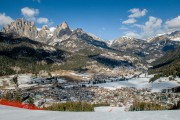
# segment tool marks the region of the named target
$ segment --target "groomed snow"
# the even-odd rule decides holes
[[[74,112],[64,112],[46,111],[36,111],[20,109],[17,108],[17,109],[11,107],[1,106],[0,104],[0,120],[180,120],[180,114],[179,116],[180,111],[177,110],[173,111],[152,111],[134,112],[120,112],[122,111],[116,112]]]
[[[125,107],[116,107],[106,106],[103,106],[99,107],[95,107],[94,111],[97,112],[109,112],[114,113],[125,112]]]

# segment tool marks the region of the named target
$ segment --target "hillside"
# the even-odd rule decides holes
[[[158,73],[163,75],[164,76],[171,76],[169,75],[177,76],[175,75],[180,76],[180,49],[179,47],[174,50],[169,51],[169,52],[162,57],[158,59],[152,63],[153,67],[151,68],[150,68],[149,72],[152,73]]]
[[[164,62],[159,58],[163,56],[171,50],[175,50],[180,44],[180,42],[173,40],[179,38],[179,32],[177,31],[170,34],[166,34],[152,38],[148,41],[131,37],[124,36],[117,39],[113,40],[111,44],[99,38],[92,34],[85,32],[82,28],[78,28],[73,31],[66,22],[61,23],[56,27],[54,31],[50,30],[48,26],[44,26],[39,31],[33,21],[29,21],[24,19],[18,19],[2,28],[3,33],[0,34],[1,38],[1,61],[8,61],[8,63],[4,62],[1,62],[3,69],[1,72],[1,75],[13,74],[17,72],[17,68],[22,73],[30,72],[31,73],[37,73],[42,70],[50,72],[58,70],[70,70],[88,72],[98,74],[107,74],[111,75],[113,72],[117,75],[126,75],[125,71],[129,73],[129,68],[132,74],[138,73],[145,71],[147,71],[148,67],[153,61],[157,60],[154,65],[153,69],[157,68],[158,61]],[[172,59],[172,56],[166,56]]]
[[[10,34],[0,33],[0,67],[1,65],[0,75],[6,75],[18,73],[29,73],[27,72],[33,73],[37,73],[41,70],[51,70],[52,65],[55,63],[62,63],[65,57],[65,54],[67,54],[67,52],[61,50],[45,44],[37,42],[25,37],[19,37],[12,34]]]
[[[27,65],[26,71],[22,70],[20,71],[29,72],[33,72],[34,73],[41,70],[48,70],[49,72],[59,70],[65,70],[86,71],[96,73],[104,74],[113,72],[119,74],[117,69],[134,69],[134,70],[138,69],[141,71],[146,69],[146,65],[144,66],[144,62],[141,62],[141,57],[133,53],[125,51],[121,51],[113,48],[107,45],[107,43],[102,40],[94,35],[86,32],[79,28],[72,30],[66,22],[64,22],[57,26],[55,30],[51,31],[47,26],[43,26],[42,29],[38,31],[33,21],[28,21],[24,19],[18,19],[9,25],[6,25],[3,29],[3,34],[8,36],[4,37],[1,35],[3,49],[1,51],[2,55],[6,55],[5,57],[2,57],[2,59],[8,59],[9,63],[15,62],[12,64],[14,65],[10,65],[3,67],[9,70],[13,66],[19,67],[18,61],[22,60],[23,66],[26,66],[26,64],[31,63],[41,62],[45,62],[45,64],[41,65],[42,69],[38,70],[31,70],[33,69],[38,69],[33,67],[27,67],[32,65]],[[7,44],[9,45],[3,44],[8,42],[9,39],[11,42],[15,40],[17,44]],[[10,53],[7,53],[7,47],[11,48]],[[13,57],[18,58],[17,61],[12,61]],[[5,73],[1,75],[11,74],[9,73]],[[9,57],[5,54],[10,54]],[[10,71],[14,74],[16,72]],[[20,41],[21,39],[21,43],[16,41]],[[15,52],[19,50],[21,52]],[[143,67],[141,70],[139,67]],[[22,69],[22,65],[20,68]]]
[[[30,73],[37,74],[41,71],[43,70],[46,72],[50,72],[58,70],[63,70],[88,71],[86,70],[94,71],[93,69],[97,70],[96,71],[106,69],[112,69],[115,67],[120,66],[133,67],[132,60],[121,57],[118,55],[122,56],[122,54],[117,52],[113,50],[108,50],[111,48],[103,48],[97,47],[91,44],[90,45],[82,40],[79,39],[69,40],[74,42],[79,45],[77,46],[83,46],[80,48],[78,48],[78,52],[72,51],[72,47],[68,48],[64,48],[57,45],[58,46],[52,46],[39,42],[30,39],[26,37],[22,37],[11,33],[0,33],[0,58],[1,70],[0,74],[1,76],[19,73]],[[82,45],[79,44],[82,43]]]

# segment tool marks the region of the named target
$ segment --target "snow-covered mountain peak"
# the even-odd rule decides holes
[[[148,39],[147,41],[150,42],[156,42],[164,40],[169,40],[176,41],[180,41],[180,31],[175,31],[175,32],[160,34],[159,34],[156,36]]]
[[[180,31],[174,31],[176,32],[172,32],[172,33],[168,35],[169,39],[173,40],[174,41],[180,41]]]
[[[135,38],[127,36],[123,36],[120,38],[131,40],[135,39]]]

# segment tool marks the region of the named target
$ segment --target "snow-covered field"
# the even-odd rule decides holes
[[[33,79],[31,79],[32,75],[30,74],[19,74],[18,77],[18,84],[24,84],[29,82]],[[6,76],[0,77],[0,86],[2,83],[2,81],[7,81],[9,84],[10,80],[16,75],[9,75],[11,76]]]
[[[127,81],[122,81],[114,82],[99,84],[95,85],[97,86],[109,89],[114,90],[118,88],[127,87],[134,87],[138,89],[147,88],[151,89],[153,93],[154,92],[158,92],[162,90],[162,89],[175,87],[180,86],[180,78],[175,78],[175,80],[171,81],[169,81],[169,78],[161,78],[152,83],[149,83],[149,79],[153,76],[152,75],[148,76],[145,76],[145,74],[143,74],[139,76],[141,77],[139,78],[134,78],[130,79]],[[21,74],[19,75],[18,76],[18,83],[20,88],[27,87],[36,86],[36,84],[27,84],[32,81],[32,75],[30,74]],[[10,84],[10,81],[13,77],[13,75],[6,77],[1,77],[0,80],[0,86],[2,86],[3,82],[1,81],[7,81],[8,84]],[[66,82],[66,80],[62,79],[58,79],[58,82],[61,83]],[[14,89],[14,86],[9,86],[9,87],[5,89]],[[89,77],[89,74],[85,74],[84,77]],[[78,74],[79,76],[83,76],[82,74]]]
[[[141,78],[134,78],[130,79],[127,81],[122,81],[114,82],[99,84],[97,86],[109,89],[114,90],[118,88],[127,87],[134,87],[138,89],[147,88],[151,89],[152,92],[158,92],[162,90],[163,89],[171,88],[175,87],[180,86],[180,78],[176,78],[176,80],[174,81],[169,81],[168,78],[161,78],[152,83],[149,83],[149,80],[152,76],[145,77],[143,74],[142,76],[139,77]]]
[[[134,112],[123,112],[119,111],[115,112],[106,112],[108,111],[100,112],[64,112],[46,111],[37,111],[27,110],[9,107],[4,106],[0,105],[0,120],[180,120],[180,114],[179,116],[180,111],[176,110],[177,111],[152,111]]]

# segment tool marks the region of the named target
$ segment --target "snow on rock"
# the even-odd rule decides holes
[[[31,74],[22,74],[18,75],[18,84],[20,85],[21,84],[25,84],[31,81]]]
[[[146,61],[149,63],[151,63],[155,61],[155,59],[151,59]]]
[[[170,40],[175,41],[180,41],[180,40],[179,36],[178,38],[173,38]]]
[[[17,87],[22,88],[26,88],[33,87],[37,86],[37,84],[21,84]]]
[[[44,46],[43,46],[43,49],[49,51],[54,52],[52,51],[56,51],[57,50],[53,47],[51,47],[49,46],[50,47]]]
[[[58,78],[58,80],[57,78],[58,83],[65,83],[66,81],[66,80]]]

